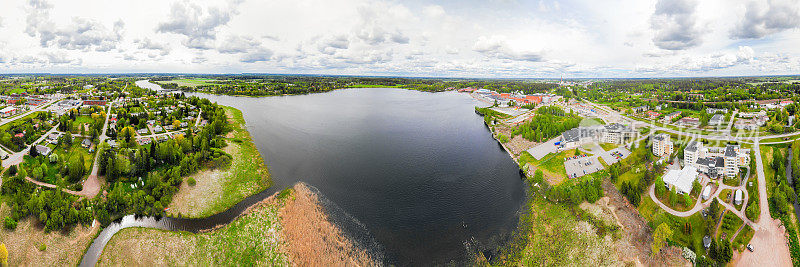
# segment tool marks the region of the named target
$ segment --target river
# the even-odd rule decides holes
[[[515,230],[520,209],[525,202],[524,184],[516,164],[491,136],[481,117],[474,113],[473,106],[481,104],[467,95],[454,92],[430,93],[398,89],[349,89],[308,95],[255,98],[223,96],[196,93],[192,94],[241,110],[254,141],[268,166],[275,184],[272,188],[249,198],[228,211],[201,220],[185,220],[168,218],[157,221],[151,218],[136,219],[130,216],[104,230],[92,245],[82,263],[96,261],[108,239],[121,228],[133,226],[146,226],[164,229],[195,231],[229,221],[251,204],[299,181],[305,182],[317,188],[325,197],[358,220],[384,249],[387,263],[402,265],[424,265],[465,262],[470,254],[468,247],[491,248]]]

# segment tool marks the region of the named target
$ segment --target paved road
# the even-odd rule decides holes
[[[733,124],[737,114],[738,114],[738,110],[735,110],[731,116],[729,123],[726,128],[729,133],[732,128]]]
[[[632,125],[639,127],[649,127],[652,129],[684,136],[695,136],[699,138],[710,140],[735,141],[749,141],[773,138],[780,138],[800,135],[800,131],[796,132],[782,134],[758,136],[735,136],[728,134],[724,134],[724,132],[718,132],[723,135],[712,135],[693,133],[689,133],[660,126],[650,123],[651,124],[632,119],[617,112],[600,105],[598,105],[592,102],[585,101],[596,108],[603,109],[610,113],[610,114],[624,118]]]

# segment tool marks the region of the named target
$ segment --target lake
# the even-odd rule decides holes
[[[471,252],[468,247],[492,247],[516,228],[519,212],[525,200],[524,184],[517,166],[493,137],[473,108],[480,103],[467,95],[454,92],[430,93],[399,89],[368,88],[339,90],[319,94],[257,98],[222,96],[197,93],[192,94],[241,110],[254,141],[268,166],[277,189],[288,187],[301,180],[317,188],[324,196],[360,222],[384,248],[388,263],[403,265],[426,265],[465,261]]]

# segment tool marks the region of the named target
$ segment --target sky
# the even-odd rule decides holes
[[[488,0],[406,1],[372,0],[220,0],[206,1],[164,0],[109,1],[97,0],[2,0],[0,4],[0,73],[131,73],[154,72],[181,73],[258,73],[497,78],[594,78],[789,75],[800,74],[800,0],[577,0],[555,1]]]

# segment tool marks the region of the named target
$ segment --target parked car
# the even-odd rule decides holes
[[[754,248],[752,244],[749,244],[748,243],[747,248],[750,252],[754,252]]]

